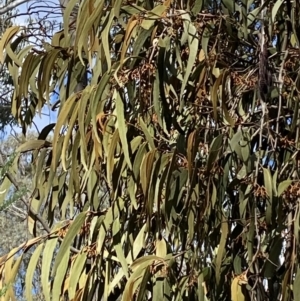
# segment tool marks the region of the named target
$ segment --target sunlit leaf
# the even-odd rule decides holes
[[[82,226],[85,220],[86,216],[86,212],[81,212],[75,219],[71,224],[69,229],[60,247],[56,257],[55,260],[52,271],[52,275],[55,273],[57,269],[65,255],[65,254],[70,252],[69,249],[74,238],[78,233],[79,230]]]
[[[0,41],[0,61],[3,65],[4,61],[4,55],[3,57],[4,50],[6,47],[6,46],[15,35],[19,32],[20,28],[19,26],[12,26],[7,29],[3,35]]]
[[[34,273],[36,269],[37,264],[41,253],[44,246],[44,244],[39,244],[41,245],[38,245],[30,259],[26,273],[25,282],[25,289],[26,299],[30,301],[34,299],[32,297],[33,281]]]

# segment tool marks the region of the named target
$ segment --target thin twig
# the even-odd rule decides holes
[[[25,3],[30,1],[32,0],[18,0],[11,2],[11,3],[4,6],[0,8],[0,15],[4,14],[8,12]]]
[[[48,225],[46,221],[36,212],[31,208],[26,200],[21,195],[20,199],[25,205],[27,208],[29,213],[35,217],[41,224],[46,232],[49,234],[51,233],[51,230]],[[7,177],[10,181],[15,187],[19,192],[20,190],[19,185],[16,180],[11,173],[7,172],[6,175]],[[70,249],[71,252],[75,253],[79,253],[81,251],[71,246]],[[59,241],[61,242],[64,240],[60,237],[58,237]]]

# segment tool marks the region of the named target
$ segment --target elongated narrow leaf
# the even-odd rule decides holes
[[[283,4],[284,0],[277,0],[274,5],[272,9],[272,22],[274,22],[277,14],[281,5]]]
[[[207,171],[210,172],[219,155],[221,148],[223,144],[223,135],[221,134],[212,141],[209,151],[209,155],[207,161]]]
[[[223,259],[223,257],[225,254],[225,249],[228,233],[228,222],[223,217],[221,224],[221,238],[216,259],[216,280],[218,284],[220,281],[221,268]]]
[[[156,150],[153,150],[145,155],[144,157],[140,168],[141,184],[145,195],[147,195],[150,181],[151,181],[152,172],[153,170],[156,152]]]
[[[289,180],[284,180],[286,181],[281,182],[278,187],[278,196],[281,196],[286,189],[291,185],[293,181]]]
[[[50,295],[49,285],[50,275],[50,270],[52,259],[53,259],[56,245],[57,245],[58,237],[50,239],[45,243],[45,245],[42,261],[41,275],[41,279],[44,296],[46,301],[50,301],[51,300]]]
[[[272,178],[272,176],[269,169],[264,168],[263,170],[264,178],[264,182],[266,190],[268,196],[266,214],[266,220],[267,224],[271,224],[272,220],[272,215],[273,197]]]
[[[125,114],[125,110],[123,101],[121,98],[120,94],[115,90],[115,94],[114,95],[116,100],[116,104],[117,120],[120,138],[122,145],[125,158],[129,168],[132,169],[132,166],[129,154],[129,150],[127,136],[126,137],[127,131],[127,126],[124,114]]]
[[[20,29],[20,27],[18,26],[12,26],[7,29],[3,35],[0,41],[0,61],[3,65],[4,61],[4,55],[3,57],[4,50],[6,47],[6,46],[14,36],[16,34],[17,34]]]
[[[70,249],[69,249],[75,237],[78,233],[84,222],[86,217],[86,212],[81,212],[75,219],[72,223],[66,235],[63,240],[56,257],[52,271],[52,275],[54,275],[55,274],[57,269],[60,264],[66,253],[70,254]]]
[[[65,252],[62,257],[60,262],[57,265],[56,273],[54,276],[53,286],[52,291],[52,300],[55,301],[59,301],[62,293],[62,285],[65,278],[66,273],[69,265],[69,262],[70,252]]]
[[[70,284],[68,290],[70,300],[71,299],[73,299],[75,297],[76,289],[77,286],[81,275],[83,271],[84,266],[86,263],[87,258],[87,254],[85,253],[81,253],[77,255],[74,263],[70,271]]]
[[[26,272],[25,283],[25,292],[26,298],[28,301],[32,301],[33,300],[32,295],[33,283],[33,279],[37,264],[41,253],[44,246],[44,244],[39,244],[33,253],[29,262],[28,267]]]
[[[198,45],[199,41],[197,31],[195,27],[191,21],[189,15],[187,14],[183,14],[182,17],[184,20],[184,30],[186,33],[188,37],[189,51],[189,56],[186,69],[181,88],[180,97],[181,99],[186,87],[186,86],[194,65],[198,51]],[[182,109],[183,107],[183,103],[181,107]]]

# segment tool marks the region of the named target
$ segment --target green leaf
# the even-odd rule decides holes
[[[128,21],[127,23],[125,36],[124,39],[121,51],[120,63],[121,67],[124,63],[124,61],[126,53],[131,41],[132,35],[138,23],[138,20],[134,19],[136,18],[132,16]]]
[[[5,199],[8,194],[10,189],[9,189],[12,185],[8,177],[5,177],[1,184],[0,189],[0,209],[4,206],[6,205]]]
[[[115,12],[113,9],[108,16],[107,18],[107,22],[104,22],[103,27],[104,28],[101,34],[102,45],[104,50],[105,57],[107,62],[107,69],[110,70],[111,66],[111,55],[110,50],[109,37],[112,23],[113,19],[115,16]]]
[[[128,280],[125,287],[122,297],[122,301],[129,301],[133,300],[134,292],[135,294],[134,286],[136,286],[136,287],[142,282],[146,267],[142,266],[140,266],[134,271]]]
[[[223,142],[223,134],[221,134],[215,138],[214,138],[209,149],[209,153],[207,161],[207,172],[210,172],[214,164],[218,158],[220,152],[222,148]]]
[[[161,277],[156,277],[153,284],[153,300],[159,300],[161,296],[164,296],[164,286],[163,288],[164,283],[164,279]],[[182,288],[184,287],[183,285]]]
[[[139,123],[143,132],[144,132],[146,139],[148,142],[151,150],[154,150],[155,148],[155,146],[153,138],[150,133],[148,129],[146,124],[145,123],[142,118],[139,118]]]
[[[195,215],[193,209],[194,208],[191,208],[188,215],[188,230],[189,228],[188,235],[188,242],[191,243],[192,243],[192,242],[194,238],[195,219]]]
[[[59,143],[58,144],[61,129],[62,127],[65,123],[70,113],[76,104],[77,98],[77,94],[73,94],[64,104],[59,114],[55,128],[53,139],[56,143],[53,144],[53,153],[52,164],[51,166],[54,171],[56,167],[60,156],[60,155],[58,151]]]
[[[6,46],[15,35],[19,32],[20,28],[20,26],[12,26],[8,28],[7,28],[2,37],[1,36],[0,45],[0,61],[2,65],[4,62],[4,55],[3,57],[4,50],[6,47]]]
[[[114,168],[115,160],[115,152],[117,145],[119,141],[119,131],[117,128],[112,137],[111,142],[109,145],[107,157],[107,163],[106,167],[107,173],[108,183],[111,188],[112,186],[112,176]]]
[[[125,112],[124,105],[124,104],[119,92],[115,89],[114,96],[114,97],[116,101],[116,106],[117,122],[121,143],[123,148],[124,156],[129,168],[132,169],[132,166],[130,158],[128,145],[127,132],[127,124],[125,119],[124,110]]]
[[[261,11],[262,7],[258,7],[254,9],[248,14],[247,19],[247,27],[250,27],[252,24],[256,19],[258,15]]]
[[[198,296],[198,300],[203,300],[207,301],[205,300],[206,296],[205,298],[204,285],[202,284],[205,284],[204,280],[203,273],[199,273],[198,280],[198,288],[197,292]]]
[[[233,262],[234,269],[234,273],[237,275],[240,275],[242,272],[242,260],[240,256],[238,255],[236,255]]]
[[[81,275],[85,266],[87,258],[87,254],[84,252],[77,254],[75,261],[72,266],[70,272],[70,279],[68,291],[69,295],[69,298],[72,299],[75,297],[76,289],[77,286]]]
[[[119,0],[115,1],[113,10],[114,12],[115,17],[118,18],[119,18],[120,14],[120,10],[123,3],[122,4],[122,0]]]
[[[77,119],[79,108],[80,102],[76,102],[76,103],[73,109],[73,112],[69,121],[68,128],[66,135],[65,135],[62,147],[61,154],[61,160],[64,171],[67,171],[68,166],[67,165],[67,159],[68,149],[73,130],[73,128]],[[84,150],[83,148],[81,152],[81,156],[82,160],[81,161],[86,170],[88,169],[85,161],[83,157],[84,157]]]
[[[239,282],[240,281],[238,277],[235,277],[232,282],[231,287],[231,297],[232,301],[245,301],[246,299],[246,298],[242,291],[242,287]]]
[[[278,187],[278,197],[280,197],[287,188],[291,185],[293,181],[291,180],[286,180],[282,182],[281,182]]]
[[[132,249],[130,250],[126,259],[129,264],[130,264],[135,260],[142,249],[145,242],[146,234],[147,224],[144,224],[134,241]]]
[[[202,9],[203,5],[203,0],[196,0],[194,3],[192,10],[191,10],[194,15],[198,14]]]
[[[281,5],[283,4],[284,0],[277,0],[272,9],[271,17],[273,24],[275,21],[275,19],[278,11]]]
[[[168,8],[164,5],[159,5],[155,7],[148,13],[148,14],[142,22],[140,26],[146,30],[149,30],[154,24],[157,19],[159,19],[166,10]]]
[[[140,169],[140,175],[142,188],[145,196],[147,196],[149,186],[149,182],[150,183],[155,160],[156,150],[154,149],[155,150],[151,151],[144,156]]]
[[[227,240],[228,232],[228,224],[227,220],[223,217],[222,219],[221,226],[221,237],[218,249],[216,260],[216,281],[218,285],[220,282],[221,269],[223,258],[225,254],[225,248]]]
[[[222,0],[222,2],[228,10],[230,14],[234,13],[235,12],[234,5],[235,7],[235,2],[230,0]]]
[[[86,216],[86,212],[81,212],[75,219],[71,224],[70,228],[69,228],[67,233],[63,240],[63,241],[60,247],[55,260],[52,271],[52,275],[55,275],[56,271],[58,267],[65,256],[66,253],[70,253],[69,249],[76,235],[78,235],[79,231],[83,224],[85,220]]]
[[[159,261],[160,262],[164,260],[160,257],[155,255],[146,255],[148,256],[144,256],[137,259],[132,263],[130,267],[133,272],[134,270],[134,272],[141,268],[142,269],[143,269],[147,266],[152,264],[154,260],[155,261]]]
[[[272,185],[274,193],[274,196],[278,196],[277,182],[278,174],[278,168],[276,168],[275,173],[273,175]]]
[[[164,258],[167,254],[167,246],[166,242],[164,238],[160,239],[157,239],[156,242],[155,247],[156,245],[156,255],[162,258]]]
[[[193,131],[189,136],[188,138],[187,145],[187,154],[188,168],[190,183],[192,182],[192,177],[194,165],[194,162],[196,154],[198,148],[197,143],[197,135],[198,135],[197,131]]]
[[[218,121],[218,113],[217,109],[218,105],[218,98],[219,100],[218,91],[220,86],[222,82],[223,76],[223,72],[217,79],[211,89],[211,99],[213,107],[213,113],[215,122],[216,121]]]
[[[33,296],[32,292],[33,286],[33,278],[36,268],[41,252],[44,246],[44,244],[39,244],[33,253],[29,262],[28,267],[26,271],[25,282],[25,292],[26,300],[31,301],[33,300]]]
[[[208,45],[210,37],[210,33],[208,28],[206,27],[204,30],[204,32],[201,39],[201,45],[205,55],[205,58],[208,58]]]
[[[136,300],[139,301],[145,300],[144,299],[146,293],[147,283],[150,279],[151,278],[150,267],[148,266],[145,270],[142,281],[141,282],[139,292]]]
[[[113,223],[112,229],[113,239],[114,248],[116,252],[118,258],[120,262],[125,275],[128,280],[129,276],[128,265],[122,248],[121,237],[121,226],[119,218],[121,217],[117,216]]]
[[[182,97],[186,88],[186,85],[190,76],[197,56],[198,50],[198,42],[199,44],[198,34],[196,29],[192,22],[191,23],[190,16],[187,14],[183,14],[182,16],[184,28],[185,33],[188,35],[189,55],[182,84],[181,86],[180,99],[182,99]],[[181,103],[181,111],[183,108],[184,103]]]
[[[55,238],[49,238],[46,243],[45,246],[42,259],[41,277],[41,281],[44,295],[46,301],[50,301],[51,300],[50,296],[49,287],[49,280],[51,263],[54,255],[56,244],[57,246],[58,237],[53,237]]]
[[[268,197],[266,208],[266,221],[269,226],[272,222],[272,216],[273,198],[273,189],[272,180],[272,176],[269,169],[267,168],[263,168],[264,182],[264,186],[265,186]]]
[[[298,267],[294,281],[293,285],[293,289],[294,301],[300,301],[300,268]]]
[[[276,272],[277,266],[280,265],[280,257],[282,250],[283,245],[283,241],[282,237],[279,236],[281,235],[275,235],[272,240],[271,245],[269,248],[269,256],[268,258],[269,260],[265,262],[265,266],[263,268],[263,274],[265,278],[269,279],[273,277],[273,276]]]
[[[15,282],[15,278],[17,274],[21,263],[23,258],[24,253],[23,253],[16,259],[14,263],[13,264],[14,258],[15,256],[8,257],[8,259],[5,264],[5,272],[4,270],[5,276],[5,282],[8,286],[7,290],[5,293],[5,298],[1,300],[7,301],[15,299],[15,294],[12,286]],[[0,290],[0,298],[1,296],[1,288]]]
[[[64,29],[64,33],[65,37],[68,37],[69,33],[70,27],[69,28],[71,22],[70,17],[71,14],[74,8],[74,6],[79,2],[76,0],[69,0],[64,10],[63,19]]]
[[[45,140],[29,140],[21,145],[21,146],[17,148],[16,152],[20,152],[20,153],[34,150],[39,149],[43,147],[50,147],[51,145],[51,143]]]
[[[54,277],[54,281],[52,291],[52,300],[54,301],[58,301],[62,300],[60,298],[62,294],[62,285],[65,278],[66,273],[69,265],[69,262],[70,252],[65,252],[62,257],[60,262],[59,262],[57,267],[55,276]]]
[[[91,28],[97,24],[93,23],[100,19],[102,15],[105,11],[103,8],[104,6],[104,1],[100,1],[94,8],[93,6],[92,12],[90,15],[86,8],[86,7],[90,4],[86,2],[82,2],[82,7],[84,7],[84,9],[79,10],[79,13],[77,17],[76,34],[76,40],[75,44],[77,45],[78,52],[78,56],[83,66],[84,65],[85,65],[84,61],[82,57],[83,49],[86,53],[88,52],[87,45],[89,34],[89,32],[93,29]]]
[[[130,69],[133,69],[137,60],[141,50],[145,45],[144,45],[147,40],[150,36],[152,32],[152,29],[146,30],[142,28],[141,27],[138,35],[133,45],[132,57],[129,66]]]
[[[120,9],[123,11],[129,14],[130,15],[134,15],[140,13],[146,13],[146,10],[144,8],[133,3],[129,5],[125,5]]]
[[[249,230],[247,234],[247,245],[248,259],[248,263],[251,263],[253,259],[254,251],[253,253],[254,244],[254,240],[255,226],[255,222],[253,216],[250,221]],[[253,269],[251,266],[250,268],[253,270]]]
[[[98,189],[99,188],[97,184],[98,184],[98,175],[94,169],[92,169],[91,172],[87,173],[89,174],[87,182],[87,193],[91,208],[92,208],[95,210],[97,210],[99,206],[99,202]]]

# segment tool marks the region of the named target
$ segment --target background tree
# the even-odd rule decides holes
[[[9,47],[14,36],[31,43],[21,29],[12,26],[2,38],[0,53],[6,52],[5,61],[10,60],[14,91],[12,102],[13,112],[25,134],[36,113],[48,104],[52,93],[58,91],[59,99],[51,108],[58,111],[58,122],[45,127],[38,137],[23,144],[19,152],[31,151],[35,180],[28,208],[28,226],[33,238],[0,259],[1,285],[11,283],[14,279],[23,255],[34,248],[25,276],[25,297],[31,301],[34,270],[41,259],[41,285],[46,300],[160,300],[296,300],[300,294],[299,249],[299,118],[298,95],[300,11],[298,1],[194,1],[85,1],[69,1],[64,11],[64,28],[53,35],[51,43],[10,52]],[[87,85],[78,85],[87,71],[89,75]],[[14,291],[8,289],[4,297],[13,297]],[[46,139],[53,129],[53,143]],[[78,11],[76,17],[70,15],[75,6]],[[45,232],[37,231],[38,224]]]
[[[20,157],[17,166],[18,173],[9,174],[9,178],[14,179],[16,186],[15,188],[9,181],[4,179],[3,186],[6,180],[9,193],[5,199],[0,194],[0,200],[1,204],[0,209],[0,254],[6,254],[12,249],[18,246],[25,241],[31,238],[26,225],[27,209],[24,203],[29,199],[32,188],[33,176],[31,166],[31,157],[29,154],[25,154]],[[1,180],[3,180],[3,176],[13,166],[16,152],[19,146],[26,141],[22,135],[19,134],[15,136],[9,136],[3,140],[0,147],[1,163],[0,169],[1,175]],[[28,252],[24,258],[17,275],[16,278],[15,284],[11,283],[14,288],[17,300],[25,300],[23,291],[26,271],[32,252]],[[33,287],[34,300],[43,300],[43,296],[39,286],[40,270],[37,270],[34,276],[35,280]],[[30,139],[36,138],[37,135],[33,132],[29,132],[27,138]]]

